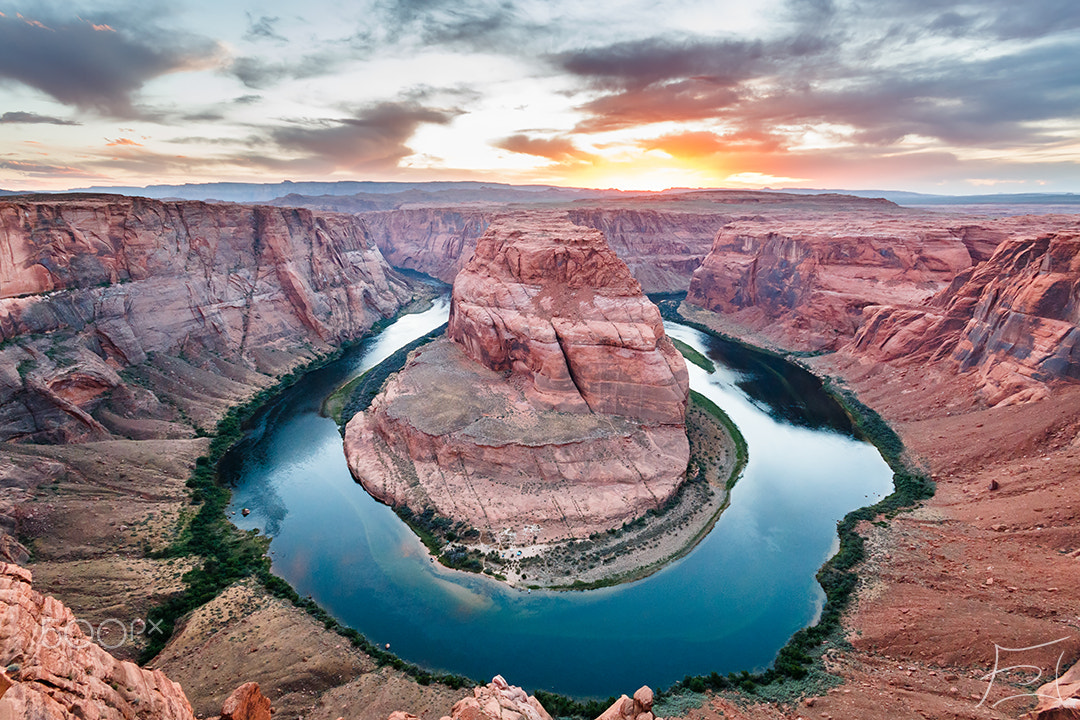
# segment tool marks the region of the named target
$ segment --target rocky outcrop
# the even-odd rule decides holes
[[[219,720],[271,720],[272,712],[270,700],[263,696],[257,683],[249,682],[238,687],[226,700],[222,707]]]
[[[726,316],[728,321],[772,343],[794,350],[836,350],[851,340],[864,321],[864,307],[886,305],[898,308],[916,308],[947,287],[960,274],[987,259],[1004,239],[1067,228],[1076,222],[1068,216],[1002,218],[977,224],[950,216],[895,212],[822,215],[814,213],[801,220],[782,218],[730,223],[718,233],[711,251],[693,277],[686,302]]]
[[[32,589],[30,572],[15,565],[0,563],[0,666],[5,667],[10,686],[0,698],[0,717],[64,720],[71,718],[98,718],[102,720],[132,720],[138,718],[149,720],[193,720],[192,710],[180,687],[161,672],[142,669],[130,662],[116,660],[84,634],[83,628],[68,608],[52,598],[43,596]]]
[[[473,696],[467,696],[454,705],[449,720],[553,720],[549,714],[535,697],[527,694],[522,688],[509,685],[502,676],[495,676],[490,684],[473,688]]]
[[[643,686],[635,692],[632,699],[623,694],[596,720],[654,720],[652,709],[654,697],[653,691],[647,686]]]
[[[926,299],[972,265],[971,254],[961,238],[941,223],[934,224],[894,215],[862,217],[856,220],[845,216],[799,222],[742,222],[728,225],[717,236],[712,249],[692,279],[686,302],[720,313],[782,345],[802,350],[835,349],[853,336],[860,323],[862,308],[869,304],[914,304]]]
[[[1041,686],[1036,692],[1038,703],[1035,709],[1025,716],[1033,720],[1075,720],[1080,717],[1080,663],[1077,663],[1059,677]]]
[[[681,484],[689,457],[684,422],[688,388],[686,365],[664,333],[659,313],[598,233],[551,214],[511,215],[492,223],[469,264],[455,281],[448,338],[418,350],[366,411],[355,416],[346,427],[345,448],[352,474],[377,498],[391,505],[433,509],[442,516],[467,523],[495,538],[521,543],[581,537],[616,526],[662,504]]]
[[[120,372],[167,355],[199,368],[182,374],[175,368],[157,368],[158,380],[143,378],[142,387],[192,381],[203,394],[221,392],[194,378],[199,372],[223,379],[224,395],[233,395],[228,382],[263,383],[253,374],[273,375],[362,333],[378,319],[394,313],[411,294],[403,280],[390,270],[359,219],[295,209],[170,202],[110,196],[49,196],[0,202],[0,435],[0,439],[55,441],[103,438],[111,433],[128,434],[133,418],[147,413],[166,423],[175,419],[175,407],[159,407],[161,396],[125,381]],[[142,426],[141,432],[167,436],[173,429]]]
[[[1075,230],[1007,240],[987,261],[958,275],[950,286],[919,307],[867,307],[865,322],[852,343],[851,352],[867,360],[900,364],[952,361],[960,372],[973,371],[986,403],[994,405],[1022,402],[1045,396],[1048,382],[1063,378],[1080,379],[1080,231]]]

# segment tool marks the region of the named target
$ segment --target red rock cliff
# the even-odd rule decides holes
[[[0,677],[0,684],[10,683],[0,698],[0,717],[64,720],[71,718],[99,718],[103,720],[194,720],[193,711],[180,686],[158,671],[145,670],[128,661],[118,661],[84,634],[83,627],[67,607],[51,597],[43,596],[32,589],[30,572],[15,565],[0,563],[0,664],[7,669]]]
[[[970,219],[906,211],[886,213],[809,213],[802,219],[782,218],[735,222],[724,227],[717,235],[713,248],[692,279],[686,302],[726,316],[729,321],[783,347],[800,350],[839,349],[853,337],[863,321],[863,308],[871,305],[916,306],[948,286],[955,276],[990,256],[999,243],[1011,236],[1041,228],[1069,227],[1069,216],[1019,217],[974,222]]]
[[[304,358],[360,334],[379,318],[392,314],[411,293],[389,268],[358,218],[296,209],[158,201],[110,196],[49,197],[0,201],[0,339],[7,341],[0,354],[0,439],[59,440],[106,436],[118,424],[97,418],[99,405],[111,394],[119,405],[110,410],[114,416],[158,401],[124,382],[117,372],[166,354],[192,365],[224,381],[215,389],[198,380],[198,391],[186,395],[233,393],[229,381],[246,383],[254,370],[276,375]]]
[[[689,384],[684,360],[666,336],[658,309],[647,299],[625,265],[607,245],[601,232],[570,224],[553,214],[510,215],[494,222],[479,241],[474,256],[454,282],[448,334],[473,359],[491,369],[519,374],[530,381],[526,394],[541,407],[563,411],[608,413],[656,423],[683,424]]]
[[[852,344],[851,353],[870,359],[900,363],[952,361],[958,370],[975,372],[985,400],[991,405],[1025,401],[1046,395],[1046,383],[1060,378],[1080,379],[1080,231],[1075,230],[1013,238],[1003,242],[988,260],[958,275],[950,286],[919,307],[869,307],[866,320]]]

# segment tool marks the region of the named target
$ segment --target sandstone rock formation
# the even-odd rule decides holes
[[[606,244],[602,234],[558,221],[557,215],[514,215],[493,226],[480,242],[471,261],[455,280],[447,335],[474,360],[492,370],[526,378],[526,394],[539,408],[573,412],[607,413],[666,424],[684,423],[688,383],[684,360],[665,335],[658,309],[642,295],[640,285]]]
[[[0,717],[64,720],[74,717],[113,720],[144,718],[148,720],[193,720],[192,710],[179,685],[168,679],[162,672],[145,670],[130,662],[119,662],[85,635],[81,626],[69,609],[51,597],[45,597],[31,589],[31,572],[14,565],[0,562],[0,666],[6,667],[10,686],[0,697]]]
[[[390,270],[359,219],[294,209],[169,202],[111,196],[38,196],[0,201],[0,435],[0,439],[51,441],[106,438],[111,433],[175,436],[176,407],[162,407],[159,395],[144,387],[162,386],[163,395],[215,395],[206,376],[220,378],[228,396],[230,381],[248,382],[259,372],[272,375],[360,334],[378,319],[394,313],[411,294],[404,282]],[[158,363],[152,377],[131,385],[119,373],[126,368]],[[169,356],[196,368],[162,367],[158,356]],[[135,426],[131,419],[150,415],[164,424]],[[186,394],[177,385],[193,385]]]
[[[652,690],[647,686],[643,686],[635,692],[632,699],[623,694],[596,720],[654,720],[652,709],[654,697]]]
[[[795,350],[838,350],[848,343],[880,305],[894,308],[889,327],[911,321],[892,343],[896,357],[911,350],[908,335],[922,336],[923,330],[935,321],[924,312],[923,303],[939,307],[944,301],[930,299],[980,262],[987,261],[1002,241],[1076,229],[1074,216],[1040,216],[987,219],[973,222],[971,218],[908,212],[886,213],[809,214],[800,220],[784,217],[732,222],[719,231],[710,253],[694,273],[686,302],[723,315],[733,331],[744,330],[755,334],[759,340]],[[999,272],[1009,274],[1013,269],[999,267]],[[860,349],[873,344],[860,341]]]
[[[987,261],[958,275],[950,286],[919,307],[874,306],[866,308],[866,320],[852,344],[852,352],[870,360],[907,364],[952,360],[961,372],[974,371],[988,405],[1027,401],[1046,395],[1046,382],[1061,378],[1080,379],[1080,229],[1008,239]]]
[[[961,233],[952,231],[946,223],[895,215],[814,218],[803,222],[783,221],[745,222],[729,224],[717,235],[712,250],[693,277],[686,302],[732,317],[735,322],[765,334],[769,339],[796,349],[835,349],[853,336],[860,322],[862,308],[868,304],[911,304],[920,302],[949,283],[956,274],[972,266],[972,257]]]
[[[1038,706],[1027,716],[1034,720],[1075,720],[1080,717],[1080,661],[1059,677],[1041,686],[1036,692],[1038,700]]]
[[[471,697],[467,696],[454,705],[449,720],[553,720],[549,714],[535,697],[527,694],[522,688],[509,685],[503,677],[498,675],[486,686],[475,687]]]
[[[258,683],[248,682],[238,687],[226,700],[222,707],[220,720],[270,720],[272,714],[271,701],[261,694]]]
[[[448,337],[416,352],[404,370],[390,380],[368,410],[349,421],[344,442],[352,474],[380,501],[419,510],[426,507],[499,537],[526,542],[584,536],[619,524],[663,503],[680,485],[689,456],[684,421],[689,386],[684,362],[665,335],[659,313],[596,231],[576,226],[553,214],[510,215],[493,223],[455,283]]]

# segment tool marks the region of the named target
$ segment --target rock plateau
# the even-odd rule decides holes
[[[524,542],[581,537],[616,526],[664,503],[682,483],[689,452],[685,429],[688,379],[685,363],[665,334],[660,315],[598,231],[571,224],[562,216],[544,212],[499,217],[479,241],[473,258],[455,280],[448,337],[420,349],[367,410],[349,421],[344,441],[352,474],[379,500],[395,506],[427,508],[498,537]]]

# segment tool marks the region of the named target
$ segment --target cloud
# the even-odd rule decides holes
[[[243,56],[235,58],[227,68],[227,72],[237,78],[246,86],[253,89],[262,89],[267,88],[287,79],[301,79],[329,75],[333,74],[346,58],[340,51],[322,51],[306,55],[294,62],[271,62],[255,56]]]
[[[12,170],[27,175],[45,177],[67,177],[78,178],[99,177],[94,174],[75,167],[42,164],[34,162],[28,162],[17,160],[0,160],[0,169]]]
[[[462,111],[430,108],[411,102],[384,102],[364,109],[349,118],[320,121],[316,123],[290,125],[270,130],[269,137],[283,150],[300,153],[328,168],[358,170],[395,168],[400,160],[413,153],[406,143],[422,124],[447,124]]]
[[[396,0],[380,5],[384,20],[380,23],[389,41],[395,42],[410,38],[425,46],[437,45],[461,47],[484,51],[519,49],[520,40],[550,29],[525,19],[518,5],[507,0]]]
[[[106,147],[125,146],[131,146],[142,147],[143,145],[129,138],[118,138],[118,139],[110,141],[106,143]]]
[[[576,108],[584,115],[573,130],[579,133],[597,133],[667,122],[715,126],[726,136],[733,132],[760,132],[775,139],[800,136],[811,129],[823,128],[850,143],[889,149],[913,138],[956,146],[998,147],[1043,144],[1065,140],[1080,113],[1080,47],[1071,28],[1080,26],[1080,3],[1051,0],[1032,10],[1021,32],[1015,3],[999,0],[947,9],[930,0],[864,0],[858,5],[821,0],[792,2],[788,13],[767,38],[719,38],[659,36],[578,49],[547,56],[556,68],[576,79],[585,98]],[[954,44],[959,36],[993,46],[996,52],[976,54]],[[1012,43],[999,43],[1010,22]]]
[[[248,28],[245,34],[245,39],[260,40],[273,40],[285,43],[286,39],[275,31],[275,27],[281,19],[278,17],[272,17],[264,15],[256,18],[249,12],[245,13],[248,23]]]
[[[47,124],[71,126],[76,126],[82,123],[71,120],[37,114],[37,113],[18,111],[9,111],[0,116],[0,124]]]
[[[598,87],[640,89],[664,81],[680,78],[701,77],[717,85],[730,87],[752,76],[756,64],[763,56],[765,51],[763,42],[737,39],[705,40],[701,39],[674,39],[655,37],[641,40],[630,41],[558,54],[552,58],[562,69],[574,75],[589,79]]]
[[[594,156],[577,148],[569,138],[561,137],[547,139],[530,137],[523,134],[519,134],[493,141],[493,146],[513,152],[545,158],[557,162],[564,163],[572,161],[590,161]]]
[[[217,44],[200,37],[159,33],[152,28],[139,28],[129,32],[112,20],[108,26],[81,20],[32,19],[0,17],[0,78],[20,83],[44,92],[63,104],[117,118],[137,118],[145,115],[134,106],[134,96],[148,80],[170,73],[207,67],[215,62],[221,50]]]

